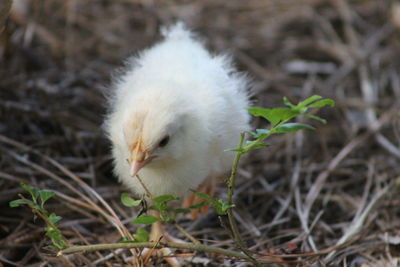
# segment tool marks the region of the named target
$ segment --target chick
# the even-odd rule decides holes
[[[163,40],[128,60],[126,69],[116,80],[111,90],[109,99],[110,107],[105,123],[106,131],[111,142],[115,168],[115,173],[124,184],[138,195],[146,194],[146,189],[154,196],[165,194],[183,196],[191,189],[198,187],[205,179],[217,177],[230,169],[234,153],[226,150],[234,148],[238,141],[240,133],[249,129],[249,116],[246,110],[249,104],[247,90],[249,84],[246,76],[237,72],[232,64],[230,57],[225,55],[215,55],[208,52],[200,41],[180,22],[171,27],[162,29]],[[134,177],[140,176],[140,180]]]

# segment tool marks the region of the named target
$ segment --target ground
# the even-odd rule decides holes
[[[252,98],[255,106],[282,107],[282,97],[287,96],[293,103],[314,94],[334,99],[337,107],[320,110],[317,114],[327,119],[327,124],[313,123],[317,130],[279,136],[269,140],[270,147],[252,153],[242,160],[234,198],[236,205],[234,212],[241,234],[250,250],[281,260],[280,255],[301,254],[291,266],[329,265],[334,266],[398,266],[400,259],[400,188],[400,5],[398,1],[346,0],[259,0],[151,1],[15,0],[9,16],[6,0],[0,5],[0,266],[126,266],[133,263],[131,251],[125,250],[88,252],[56,257],[54,251],[47,248],[49,241],[43,232],[43,221],[34,218],[28,207],[10,208],[8,203],[20,194],[27,195],[20,186],[20,182],[55,191],[57,196],[48,202],[47,209],[63,217],[59,227],[71,245],[113,243],[121,240],[120,228],[134,232],[138,225],[130,224],[139,210],[123,207],[119,195],[127,190],[113,176],[109,145],[104,135],[102,125],[106,108],[104,94],[115,70],[123,65],[123,60],[160,39],[159,26],[181,20],[196,31],[210,50],[232,54],[240,70],[247,73],[253,79]],[[195,221],[180,218],[178,223],[204,244],[237,250],[225,225],[226,219],[209,210],[208,214]],[[243,262],[216,254],[182,250],[175,253],[194,253],[185,264],[216,266],[242,266]],[[217,197],[226,198],[226,188],[222,183],[217,190]],[[176,228],[167,226],[170,233],[179,238],[187,240]],[[268,126],[263,120],[253,119],[254,129]],[[167,263],[161,259],[152,259],[147,265],[163,266]],[[109,217],[119,218],[119,223],[111,224]]]

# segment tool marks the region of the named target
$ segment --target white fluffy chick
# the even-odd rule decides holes
[[[173,26],[162,30],[164,39],[152,47],[129,59],[126,70],[116,81],[111,91],[110,102],[110,110],[106,120],[106,131],[112,143],[115,168],[115,173],[126,186],[139,195],[146,194],[145,190],[135,175],[138,174],[141,180],[153,196],[168,194],[179,196],[185,195],[189,189],[194,189],[207,178],[218,177],[231,168],[234,153],[226,150],[236,147],[240,133],[249,129],[249,116],[246,110],[249,104],[247,91],[248,83],[246,77],[235,70],[229,57],[225,55],[212,55],[204,47],[182,23],[178,23]]]

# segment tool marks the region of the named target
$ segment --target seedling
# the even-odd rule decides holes
[[[316,129],[310,125],[302,123],[289,123],[290,120],[300,116],[304,116],[318,121],[325,124],[327,121],[315,115],[307,113],[310,109],[328,106],[333,107],[336,103],[331,99],[322,99],[322,97],[318,95],[314,95],[300,102],[296,105],[293,104],[284,96],[283,101],[287,108],[276,108],[270,109],[258,107],[252,107],[248,109],[251,115],[265,118],[270,124],[270,129],[258,129],[254,132],[247,132],[254,140],[246,142],[245,146],[234,151],[242,153],[246,153],[255,149],[263,148],[268,145],[263,141],[272,135],[277,134],[290,133],[305,129],[312,130]]]
[[[45,207],[44,208],[45,203],[55,195],[55,193],[49,190],[41,190],[37,188],[21,183],[21,187],[25,190],[30,193],[32,200],[26,199],[23,195],[19,194],[20,199],[14,200],[9,203],[9,206],[13,208],[18,207],[22,205],[26,205],[30,207],[34,215],[34,221],[39,216],[44,220],[47,226],[45,228],[45,233],[51,240],[54,247],[60,250],[62,250],[68,247],[66,240],[63,236],[61,232],[58,228],[58,224],[62,217],[58,216],[54,213],[49,214]]]

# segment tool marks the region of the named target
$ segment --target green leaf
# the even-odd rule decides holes
[[[264,118],[270,122],[272,126],[274,126],[280,122],[289,120],[299,115],[300,113],[299,111],[290,109],[288,108],[277,108],[269,109],[258,107],[252,107],[247,110],[253,115],[256,116],[260,116]]]
[[[306,117],[316,120],[324,124],[328,123],[327,122],[326,120],[318,116],[310,114],[304,114]]]
[[[256,129],[256,134],[259,135],[266,135],[270,133],[270,130],[266,129]]]
[[[162,211],[166,211],[170,208],[167,205],[168,202],[175,200],[179,200],[179,198],[175,196],[171,195],[161,195],[156,197],[155,197],[152,199],[154,203],[155,204],[148,209],[151,209],[156,210],[161,212]]]
[[[200,198],[205,199],[203,200],[211,201],[212,198],[207,194],[205,193],[193,190],[191,190],[194,194]]]
[[[141,204],[142,200],[143,199],[136,200],[132,198],[127,194],[129,193],[122,193],[121,196],[121,201],[124,206],[128,207],[139,206]]]
[[[42,209],[46,201],[54,196],[56,194],[52,191],[48,190],[39,190],[38,192],[40,197]]]
[[[254,132],[247,132],[252,138],[256,139],[260,138],[264,138],[269,134],[270,134],[271,131],[267,129],[256,129],[256,131]]]
[[[48,236],[51,240],[54,246],[61,250],[67,248],[67,245],[62,235],[61,231],[55,228],[48,226],[46,228],[46,236]]]
[[[246,133],[253,138],[258,138],[258,134],[255,132],[247,131]]]
[[[230,208],[234,208],[235,206],[235,204],[230,204],[230,205],[226,203],[222,203],[221,209],[224,215],[225,213],[226,215],[227,210]]]
[[[325,99],[315,102],[308,106],[310,108],[318,108],[326,106],[334,107],[335,105],[335,101],[331,99],[327,98],[328,99]]]
[[[308,98],[304,100],[299,103],[298,103],[297,107],[300,108],[306,107],[308,105],[313,102],[322,98],[323,97],[318,95],[314,95],[310,97],[308,97]]]
[[[252,145],[251,149],[253,150],[263,148],[268,146],[268,144],[262,143],[257,143],[259,144]]]
[[[293,108],[296,106],[290,102],[287,97],[283,97],[283,102],[285,105],[290,107]]]
[[[171,195],[159,195],[161,196],[154,197],[152,200],[156,203],[167,203],[174,200],[179,200],[179,198],[175,196]]]
[[[203,207],[207,205],[207,202],[203,201],[204,202],[200,202],[196,204],[189,206],[189,209],[197,209]]]
[[[192,190],[197,196],[207,201],[215,211],[218,215],[222,215],[226,214],[227,210],[235,206],[234,204],[230,205],[224,202],[224,200],[217,198],[213,198],[206,194],[205,193]],[[204,205],[207,204],[206,202]]]
[[[61,216],[57,216],[55,213],[51,213],[49,217],[48,216],[49,221],[55,225],[57,225],[57,224],[62,218]]]
[[[21,183],[20,186],[25,190],[31,194],[32,200],[36,203],[38,196],[39,198],[39,193],[37,188],[29,186],[29,185]]]
[[[243,148],[239,149],[238,148],[234,149],[224,150],[226,152],[233,152],[240,153],[244,152],[244,149]]]
[[[244,152],[248,152],[254,150],[266,147],[269,144],[264,143],[258,139],[253,141],[248,141],[247,140],[246,145],[244,149]]]
[[[300,123],[287,123],[278,127],[276,130],[277,133],[285,133],[296,132],[296,131],[304,129],[315,130],[315,128],[309,125]]]
[[[134,237],[136,241],[141,242],[145,242],[149,241],[149,233],[146,229],[142,228],[139,228],[135,231],[137,232],[132,236]]]
[[[235,205],[233,204],[229,205],[226,203],[221,199],[213,198],[211,202],[211,205],[218,215],[225,215],[228,209],[231,208],[235,207]]]
[[[21,205],[29,204],[26,202],[31,202],[31,201],[23,199],[16,199],[18,200],[14,200],[9,202],[9,206],[13,208],[15,207],[19,207]]]
[[[137,224],[146,224],[144,225],[152,224],[158,221],[160,221],[160,219],[154,216],[148,215],[141,215],[141,216],[133,220],[132,223]]]

